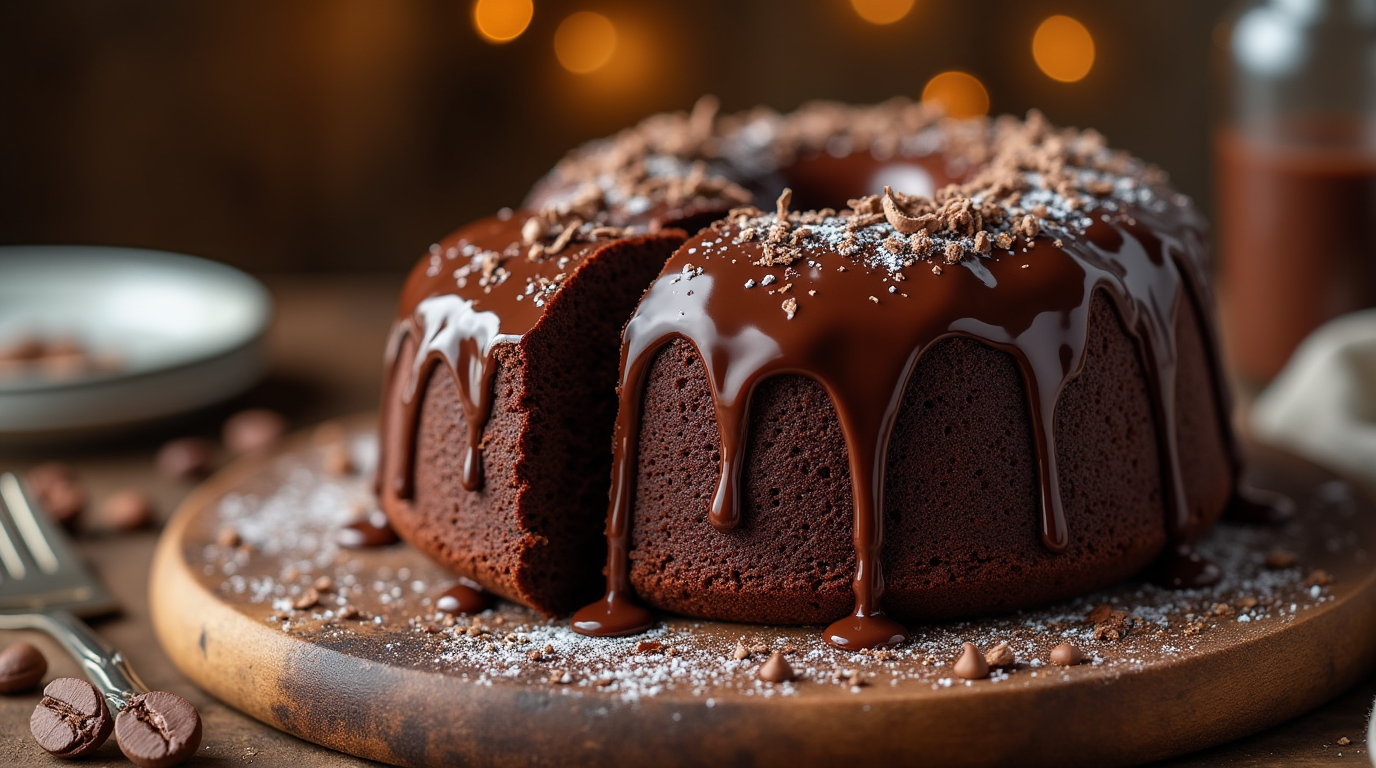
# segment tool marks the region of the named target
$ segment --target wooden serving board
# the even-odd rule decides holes
[[[372,503],[363,477],[373,454],[372,434],[359,427],[349,437],[360,473],[338,478],[323,470],[324,450],[303,438],[272,457],[247,461],[213,478],[189,498],[166,529],[156,554],[151,581],[152,616],[157,635],[175,664],[207,691],[271,726],[337,750],[400,765],[842,765],[854,763],[985,765],[1133,764],[1156,760],[1242,737],[1300,714],[1351,686],[1376,663],[1376,508],[1347,484],[1318,468],[1273,450],[1257,448],[1253,482],[1292,495],[1302,511],[1296,521],[1278,529],[1223,524],[1199,546],[1226,573],[1222,585],[1194,592],[1168,592],[1136,581],[1046,609],[975,621],[913,626],[914,642],[892,653],[850,654],[823,644],[816,627],[769,627],[667,618],[647,636],[593,640],[505,602],[474,618],[434,614],[433,600],[454,578],[403,544],[362,551],[336,549],[332,533]],[[951,667],[964,640],[985,648],[1008,640],[1018,666],[972,683],[953,677]],[[734,659],[736,645],[784,652],[800,679],[780,685],[755,677],[767,653]],[[1047,665],[1048,650],[1064,639],[1078,645],[1092,661],[1067,669]],[[335,583],[309,608],[292,608],[322,574]],[[1277,547],[1298,554],[1298,566],[1266,567],[1266,555]],[[1098,625],[1085,619],[1101,603],[1125,613]],[[233,526],[245,544],[227,547],[216,535]]]

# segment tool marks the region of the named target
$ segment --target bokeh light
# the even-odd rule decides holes
[[[591,73],[606,65],[616,51],[617,43],[617,31],[610,19],[598,13],[583,11],[568,16],[557,29],[554,40],[555,53],[561,65],[571,72],[579,74]]]
[[[953,70],[941,73],[929,80],[922,92],[923,101],[936,103],[943,107],[947,115],[957,118],[975,117],[987,114],[990,105],[988,93],[983,84],[975,77],[967,73]]]
[[[1048,18],[1039,25],[1033,37],[1033,56],[1039,68],[1052,79],[1063,82],[1073,82],[1083,79],[1092,68],[1095,58],[1095,46],[1092,36],[1085,26],[1075,19],[1065,15],[1057,15]]]
[[[479,34],[489,41],[497,43],[507,42],[518,37],[527,29],[533,16],[533,0],[477,0],[473,8],[473,22]]]
[[[851,4],[858,15],[864,20],[877,25],[885,25],[894,23],[908,15],[914,4],[914,0],[851,0]]]

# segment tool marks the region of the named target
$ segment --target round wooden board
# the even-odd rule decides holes
[[[363,551],[336,550],[331,533],[372,498],[361,476],[335,477],[322,470],[324,450],[301,438],[276,456],[245,461],[209,481],[188,499],[163,534],[152,569],[152,616],[157,634],[174,663],[208,692],[276,728],[337,750],[400,765],[807,765],[881,761],[899,764],[1002,765],[1135,764],[1184,753],[1250,734],[1313,708],[1355,682],[1376,663],[1376,508],[1331,474],[1271,449],[1255,448],[1254,484],[1291,494],[1302,509],[1298,520],[1278,529],[1223,524],[1200,545],[1225,571],[1225,583],[1208,590],[1175,593],[1134,582],[1065,604],[1003,617],[912,628],[915,641],[891,654],[848,654],[824,645],[815,627],[766,627],[668,618],[647,636],[619,639],[586,639],[505,602],[481,616],[445,620],[430,603],[454,579],[404,544]],[[951,677],[951,664],[965,639],[985,647],[1007,639],[1019,658],[1017,667],[971,683]],[[784,685],[759,682],[755,674],[765,654],[733,659],[737,643],[784,651],[800,678]],[[1080,646],[1093,660],[1067,670],[1046,665],[1048,650],[1065,638]],[[320,575],[330,575],[336,586],[308,609],[290,607]],[[373,451],[371,432],[358,426],[349,437],[356,464],[367,470]],[[1277,546],[1298,554],[1299,566],[1268,570],[1264,557]],[[215,538],[226,525],[237,529],[245,545],[224,547]],[[1122,612],[1096,624],[1085,618],[1100,603]],[[360,609],[360,618],[340,618],[343,603]]]

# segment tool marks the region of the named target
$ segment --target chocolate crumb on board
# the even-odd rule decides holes
[[[1016,656],[1006,641],[1002,641],[985,653],[985,659],[988,665],[992,668],[1002,668],[1014,666],[1016,663]]]
[[[1285,569],[1293,567],[1298,564],[1298,556],[1291,551],[1280,548],[1273,548],[1266,555],[1265,563],[1268,568],[1275,569]]]
[[[1106,604],[1100,604],[1087,617],[1088,621],[1094,624],[1093,630],[1094,638],[1102,642],[1116,642],[1122,639],[1129,631],[1135,622],[1133,617],[1125,611],[1117,610]]]
[[[1309,574],[1304,583],[1307,586],[1317,586],[1321,587],[1330,585],[1333,581],[1333,577],[1327,571],[1320,569],[1316,569]]]

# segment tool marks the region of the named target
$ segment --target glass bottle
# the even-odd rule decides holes
[[[1226,54],[1226,116],[1216,135],[1217,222],[1223,281],[1224,330],[1232,362],[1243,378],[1259,384],[1275,375],[1305,336],[1328,319],[1354,310],[1376,306],[1376,141],[1376,0],[1255,0],[1240,7],[1221,31]]]

